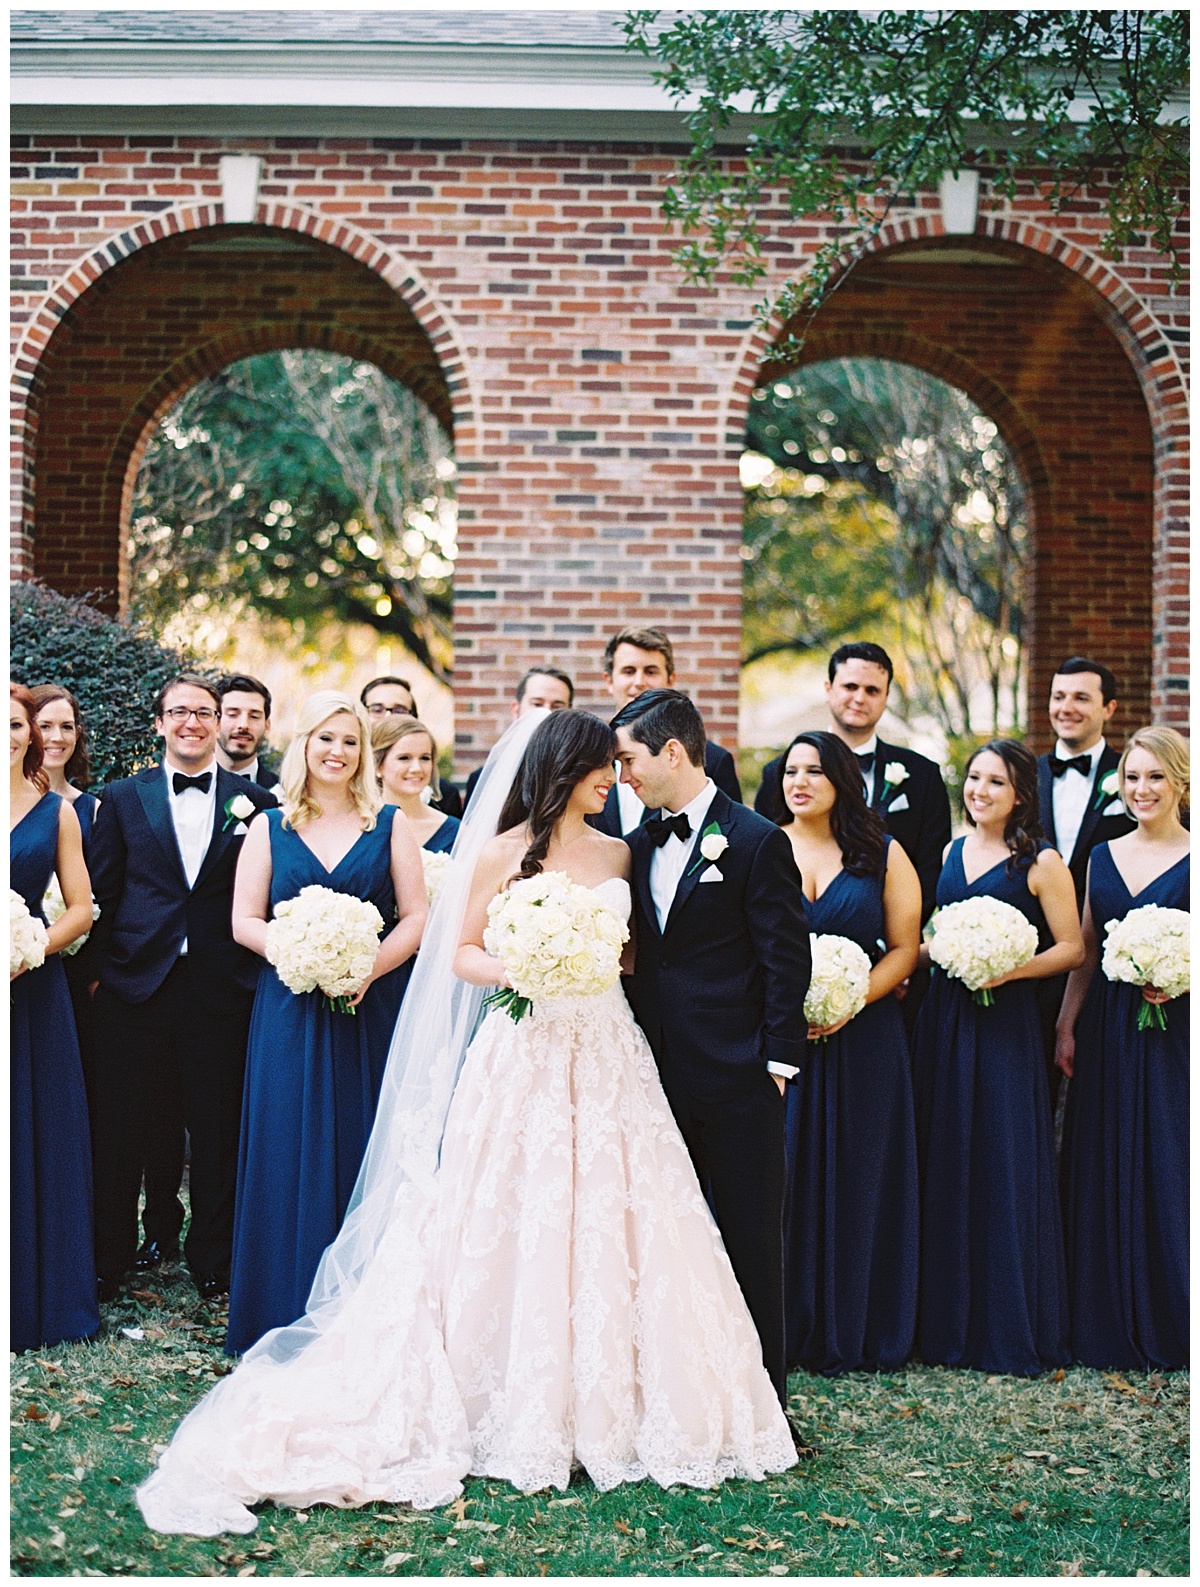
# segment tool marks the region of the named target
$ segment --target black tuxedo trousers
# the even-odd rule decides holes
[[[186,1262],[193,1274],[227,1276],[230,1263],[245,1052],[253,995],[240,991],[217,1004],[198,981],[187,956],[179,958],[160,987],[141,1003],[128,1003],[102,986],[96,992],[96,1046],[95,1217],[97,1270],[115,1278],[128,1271],[136,1254],[139,1189],[146,1169],[148,1205],[158,1213],[159,1227],[152,1227],[153,1212],[146,1222],[146,1238],[177,1238],[183,1214],[170,1185],[169,1143],[147,1156],[147,1140],[160,1140],[163,1123],[174,1123],[173,1141],[178,1141],[179,1120],[191,1134],[190,1197],[193,1212],[185,1247]],[[162,1181],[153,1200],[150,1182],[156,1173]],[[177,1222],[169,1210],[171,1201],[180,1212]]]

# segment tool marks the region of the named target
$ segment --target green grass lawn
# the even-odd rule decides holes
[[[158,1537],[143,1528],[132,1491],[183,1414],[229,1364],[221,1354],[224,1314],[202,1304],[179,1269],[105,1308],[105,1328],[98,1341],[15,1358],[12,1363],[12,1561],[14,1574],[31,1576],[564,1575],[1185,1575],[1188,1569],[1188,1375],[1138,1377],[1073,1370],[1035,1382],[919,1368],[884,1377],[793,1378],[793,1412],[823,1447],[819,1460],[762,1484],[732,1483],[714,1493],[642,1485],[601,1496],[582,1478],[565,1494],[518,1495],[500,1483],[472,1479],[458,1504],[426,1515],[379,1505],[360,1511],[263,1509],[256,1534],[210,1540]]]

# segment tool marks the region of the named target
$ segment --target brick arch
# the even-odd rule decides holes
[[[1172,473],[1180,464],[1169,418],[1178,365],[1172,352],[1155,371],[1156,347],[1145,324],[1118,326],[1132,296],[1119,282],[1104,298],[1082,248],[1030,248],[1026,234],[1039,230],[1014,223],[970,238],[942,238],[939,227],[924,219],[898,222],[843,276],[814,318],[800,355],[779,361],[770,356],[786,328],[778,325],[744,339],[738,371],[731,384],[725,429],[727,457],[740,450],[750,393],[763,375],[832,357],[875,356],[911,363],[961,388],[998,424],[1026,477],[1033,513],[1027,596],[1029,661],[1027,717],[1031,738],[1040,744],[1047,731],[1041,707],[1056,660],[1073,652],[1096,654],[1112,664],[1123,684],[1117,734],[1162,711],[1161,570],[1166,566]],[[993,254],[997,263],[954,261],[952,250],[969,243],[973,254]],[[1146,392],[1159,393],[1153,410]]]
[[[456,325],[416,270],[403,257],[351,224],[315,214],[297,205],[261,204],[254,225],[224,228],[219,204],[179,207],[132,226],[83,259],[56,283],[27,324],[14,358],[22,536],[13,571],[43,577],[60,589],[116,591],[120,588],[119,527],[133,455],[144,447],[149,424],[188,386],[241,357],[286,346],[319,346],[369,360],[416,391],[454,438],[459,459],[471,457],[475,439],[475,408],[464,348]],[[63,438],[46,418],[68,376],[72,341],[95,314],[121,302],[122,284],[168,257],[177,260],[208,239],[285,236],[293,244],[303,238],[313,251],[288,254],[282,274],[309,268],[309,260],[363,300],[365,324],[338,323],[337,294],[329,302],[328,324],[321,324],[322,311],[301,292],[285,293],[258,318],[230,304],[229,324],[203,333],[193,330],[181,310],[143,341],[163,344],[161,354],[147,355],[144,376],[136,390],[123,392],[124,412],[111,424],[104,458],[93,455],[81,465],[87,479],[67,484],[72,465],[50,459]],[[106,366],[92,369],[97,408],[109,401]],[[55,489],[77,492],[75,509],[54,511]],[[230,268],[214,255],[210,274]],[[104,420],[94,419],[79,428],[103,427]],[[206,266],[193,264],[199,279]]]

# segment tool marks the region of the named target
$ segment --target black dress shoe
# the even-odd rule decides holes
[[[179,1247],[177,1242],[161,1243],[155,1240],[146,1240],[138,1250],[134,1263],[135,1271],[144,1272],[154,1269],[167,1262],[177,1260],[179,1255]]]
[[[792,1419],[788,1416],[787,1423],[797,1458],[802,1461],[816,1458],[820,1452],[819,1447],[811,1443]]]
[[[228,1298],[229,1286],[228,1276],[210,1274],[205,1276],[195,1275],[196,1286],[201,1299],[207,1302],[218,1302]]]
[[[103,1304],[110,1303],[117,1298],[121,1287],[121,1280],[104,1274],[97,1274],[97,1295],[98,1303]]]

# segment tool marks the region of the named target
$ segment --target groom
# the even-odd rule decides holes
[[[637,952],[629,999],[657,1060],[666,1094],[694,1162],[761,1341],[765,1366],[786,1407],[783,1274],[783,1218],[785,1182],[784,1088],[804,1063],[807,1026],[803,1008],[812,966],[801,879],[784,833],[719,790],[705,772],[705,733],[699,713],[686,694],[655,688],[630,701],[614,719],[622,781],[659,814],[627,834],[633,865]]]

